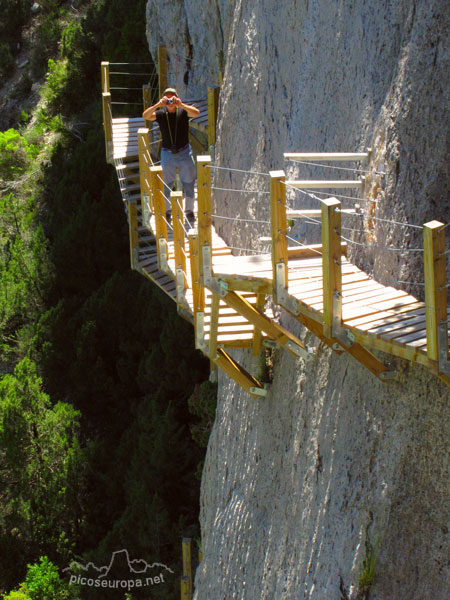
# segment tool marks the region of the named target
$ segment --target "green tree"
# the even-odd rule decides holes
[[[35,364],[26,357],[16,367],[13,375],[5,375],[0,381],[0,460],[2,475],[0,491],[2,499],[0,518],[0,552],[3,558],[0,568],[1,580],[10,581],[16,576],[23,557],[29,557],[48,550],[67,561],[78,533],[80,516],[79,501],[81,482],[80,474],[83,461],[83,456],[76,437],[79,413],[66,403],[58,403],[52,407],[49,397],[42,390],[42,380],[37,376]]]
[[[40,558],[39,563],[32,565],[28,565],[28,569],[25,581],[19,586],[18,590],[12,591],[8,594],[3,596],[3,600],[78,600],[78,595],[76,589],[67,582],[60,578],[57,567],[45,556]]]

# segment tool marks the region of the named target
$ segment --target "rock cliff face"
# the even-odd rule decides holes
[[[317,358],[307,365],[285,354],[276,353],[272,389],[263,402],[250,398],[225,377],[221,377],[216,421],[210,440],[203,477],[201,519],[204,560],[196,575],[197,600],[312,599],[445,600],[449,593],[449,452],[450,392],[443,383],[417,366],[380,354],[383,361],[401,372],[401,383],[382,384],[349,357],[334,355],[284,314],[281,322],[317,348]],[[223,52],[225,70],[221,96],[216,161],[219,166],[263,173],[285,167],[288,176],[329,177],[331,172],[303,165],[283,164],[283,151],[358,151],[373,147],[362,207],[377,217],[420,225],[435,218],[449,223],[449,4],[444,0],[384,0],[377,3],[299,0],[246,2],[174,0],[169,3],[148,1],[148,38],[153,55],[158,42],[166,41],[175,82],[188,97],[203,93],[206,82],[215,83],[219,58]],[[376,252],[351,244],[351,257],[385,284],[399,281],[422,282],[422,253],[385,251],[385,247],[421,248],[421,230],[374,220],[369,241],[380,249]],[[267,219],[269,213],[267,176],[216,169],[214,182],[216,187],[257,190],[254,194],[216,192],[216,214]],[[233,246],[263,248],[264,225],[216,220],[219,231]],[[359,573],[371,557],[375,557],[375,575],[367,595],[358,584]],[[292,207],[318,207],[315,199],[297,193],[288,199]],[[310,241],[316,234],[313,224],[301,232]],[[420,297],[423,288],[417,285],[406,288]],[[250,357],[241,352],[239,357],[251,369]],[[352,239],[367,243],[368,239],[351,232]],[[352,206],[353,200],[343,198],[343,206]]]

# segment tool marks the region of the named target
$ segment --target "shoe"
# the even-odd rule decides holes
[[[173,211],[170,210],[166,211],[166,219],[169,224],[171,221],[172,212]]]

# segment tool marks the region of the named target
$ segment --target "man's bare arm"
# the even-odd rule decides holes
[[[190,118],[195,118],[199,116],[200,112],[200,110],[196,107],[192,105],[188,105],[183,103],[180,99],[177,99],[176,98],[176,102],[177,106],[184,109],[187,113]],[[179,100],[179,102],[177,102],[177,100]]]
[[[157,103],[150,107],[144,110],[143,115],[142,115],[145,120],[154,121],[156,120],[156,114],[155,114],[157,109],[162,107],[164,104],[161,98]]]

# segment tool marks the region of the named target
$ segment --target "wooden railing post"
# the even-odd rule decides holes
[[[113,164],[113,147],[112,114],[111,97],[111,93],[102,93],[102,102],[103,124],[104,131],[105,137],[105,141],[106,159],[108,163]]]
[[[179,191],[175,191],[170,193],[171,203],[172,217],[173,237],[174,249],[175,265],[176,269],[182,268],[184,273],[186,272],[185,241],[185,236],[183,227],[184,213],[184,208],[183,193]]]
[[[200,281],[200,261],[198,241],[198,236],[192,229],[188,234],[191,274],[191,284],[193,295],[193,303],[194,325],[196,328],[197,324],[197,313],[204,313],[205,307],[205,296],[204,289]]]
[[[146,128],[140,128],[138,131],[138,146],[139,168],[140,187],[142,215],[142,222],[146,227],[150,228],[150,216],[152,212],[152,199],[150,179],[150,168],[152,165],[149,145],[148,144],[149,130]]]
[[[200,279],[203,285],[203,259],[205,251],[209,253],[209,260],[211,263],[212,257],[211,251],[212,249],[212,216],[211,218],[212,208],[211,179],[211,157],[207,155],[197,157],[197,177],[198,199],[198,241],[200,257]]]
[[[110,93],[110,83],[109,66],[109,62],[105,61],[101,61],[101,85],[102,93]]]
[[[189,585],[189,581],[187,577],[182,576],[180,580],[181,592],[181,600],[191,600],[191,595],[189,590],[190,586]]]
[[[158,70],[159,92],[159,97],[161,98],[165,89],[168,87],[167,72],[167,52],[165,44],[158,44]]]
[[[167,242],[168,238],[167,231],[167,223],[165,218],[166,214],[166,204],[162,176],[162,166],[155,166],[150,168],[151,185],[155,223],[155,229],[154,233],[156,238],[158,258],[158,267],[163,270],[163,265],[167,264]]]
[[[323,282],[323,332],[328,338],[332,337],[333,331],[333,327],[337,328],[341,327],[342,321],[342,290],[341,257],[342,253],[341,244],[341,215],[340,210],[341,202],[335,198],[331,198],[322,201],[322,254]]]
[[[136,201],[128,201],[128,215],[129,233],[130,255],[130,261],[132,270],[138,267],[139,258],[138,254],[139,248],[138,221],[138,216],[137,205]]]
[[[188,583],[188,587],[189,599],[192,597],[193,589],[192,566],[191,549],[191,538],[183,538],[182,543],[182,552],[183,574],[183,578],[187,578]]]
[[[278,302],[279,290],[280,286],[287,290],[288,286],[288,254],[287,231],[286,200],[285,175],[284,171],[270,171],[271,223],[272,249],[273,285],[273,294],[275,302]]]
[[[208,87],[208,146],[211,152],[211,146],[215,147],[216,141],[216,127],[218,111],[219,99],[220,87],[215,85]]]
[[[171,193],[172,220],[174,252],[177,300],[177,306],[186,306],[185,291],[187,289],[186,264],[185,239],[184,220],[184,215],[183,192],[176,191]]]
[[[441,363],[439,367],[439,372],[443,372],[444,365],[448,358],[447,292],[446,287],[446,269],[444,224],[437,221],[432,221],[425,224],[423,229],[424,241],[425,300],[426,308],[427,354],[430,359]]]

